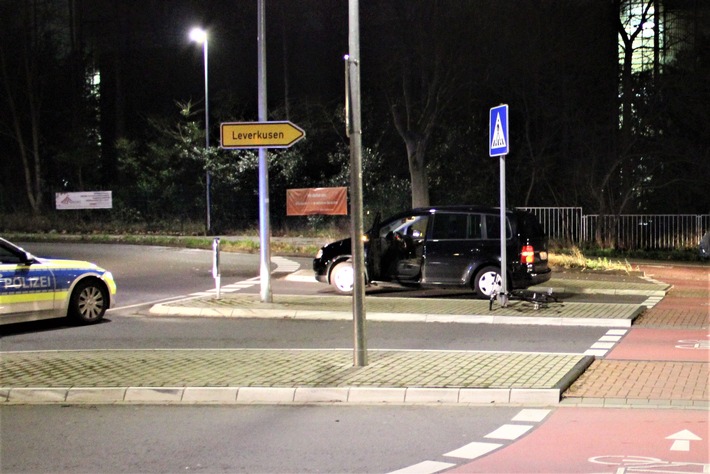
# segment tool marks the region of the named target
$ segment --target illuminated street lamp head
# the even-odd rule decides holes
[[[201,44],[207,41],[207,33],[204,29],[197,27],[190,29],[190,31],[189,36],[191,40],[197,43]]]

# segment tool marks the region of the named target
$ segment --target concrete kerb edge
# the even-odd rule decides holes
[[[635,409],[664,409],[687,410],[710,410],[710,403],[706,400],[681,400],[677,401],[673,400],[669,401],[665,400],[635,399],[609,399],[598,397],[563,397],[558,405],[561,408],[576,408],[580,407],[589,408],[612,408]]]
[[[605,289],[583,288],[576,291],[581,294],[602,294],[622,296],[658,296],[662,297],[666,295],[666,290],[653,290],[631,289]]]
[[[584,326],[591,327],[628,328],[646,307],[639,306],[631,317],[622,319],[606,318],[582,318],[484,315],[468,314],[464,315],[450,314],[404,313],[367,312],[368,321],[389,322],[398,322],[484,324],[540,325],[557,326]],[[209,309],[194,307],[166,307],[162,305],[157,305],[150,309],[150,313],[161,316],[186,317],[237,317],[261,319],[277,318],[282,319],[315,320],[352,320],[352,313],[348,312],[309,310],[265,309],[256,311],[252,310],[234,309],[230,311]]]
[[[559,391],[560,394],[567,390],[592,364],[595,360],[595,356],[584,356],[581,360],[577,362],[571,370],[561,378],[555,386]]]
[[[560,403],[560,390],[556,388],[549,389],[463,388],[395,387],[69,387],[38,387],[0,388],[0,405],[41,405],[64,404],[74,405],[97,404],[141,404],[145,405],[168,404],[350,404],[458,405],[507,405],[531,404],[556,405]]]

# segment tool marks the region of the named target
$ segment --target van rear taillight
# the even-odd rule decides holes
[[[533,264],[535,259],[535,254],[534,249],[532,245],[526,245],[522,247],[521,254],[521,262],[524,264]]]

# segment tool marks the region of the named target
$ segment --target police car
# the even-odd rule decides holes
[[[112,305],[117,290],[112,274],[92,263],[80,261],[39,258],[0,237],[0,325],[45,319],[67,317],[78,323],[84,324],[95,323],[102,319],[107,309]]]

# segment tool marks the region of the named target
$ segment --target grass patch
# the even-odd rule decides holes
[[[213,245],[213,237],[207,237],[127,234],[119,235],[91,234],[76,235],[70,234],[55,234],[14,233],[3,235],[8,239],[15,242],[21,241],[26,242],[77,242],[119,244],[143,245],[211,250]],[[272,239],[270,243],[271,253],[281,255],[299,257],[313,257],[319,249],[320,245],[308,243],[295,243],[288,241],[276,240]],[[258,253],[260,249],[260,242],[258,237],[247,236],[220,238],[220,250],[225,252],[244,253]]]
[[[634,270],[627,260],[623,262],[612,260],[606,257],[602,257],[590,258],[584,255],[579,248],[574,247],[568,251],[563,251],[559,253],[550,253],[548,257],[548,262],[553,268],[557,268],[569,270],[574,269],[596,271],[618,271],[630,273]]]

